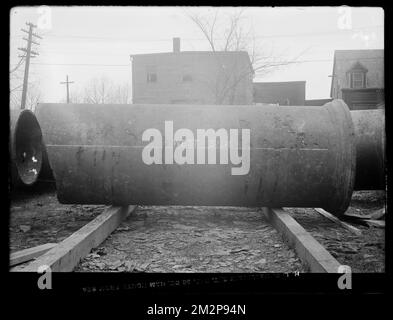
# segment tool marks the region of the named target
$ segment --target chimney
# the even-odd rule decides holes
[[[175,53],[179,53],[180,51],[180,39],[179,37],[175,37],[174,39],[173,37],[173,52]]]

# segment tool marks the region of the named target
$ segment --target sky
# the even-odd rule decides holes
[[[42,37],[34,48],[40,55],[31,61],[30,80],[39,84],[42,93],[40,102],[58,102],[65,99],[65,87],[62,83],[68,74],[70,81],[74,81],[69,90],[82,90],[92,78],[106,77],[118,84],[128,83],[130,92],[132,80],[130,54],[168,52],[172,51],[172,37],[181,37],[181,51],[198,51],[209,50],[209,45],[196,25],[189,17],[190,12],[206,17],[212,14],[213,9],[208,7],[100,7],[78,6],[62,7],[50,6],[38,7],[14,7],[10,12],[10,69],[18,63],[20,52],[18,48],[26,46],[25,35],[20,29],[27,29],[26,21],[38,25],[34,32]],[[318,99],[329,98],[334,51],[353,49],[384,49],[384,13],[382,8],[320,7],[244,7],[242,23],[244,28],[252,31],[252,38],[261,54],[295,62],[278,68],[267,74],[257,77],[253,81],[306,81],[306,99]],[[229,15],[240,8],[222,7],[219,11],[223,21]]]

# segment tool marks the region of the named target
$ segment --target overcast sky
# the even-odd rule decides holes
[[[172,37],[181,37],[181,50],[209,50],[209,45],[198,28],[187,16],[187,12],[198,12],[208,14],[210,9],[205,7],[75,7],[50,7],[49,11],[34,7],[16,7],[10,11],[11,20],[10,41],[10,65],[14,65],[19,61],[17,47],[24,47],[26,42],[22,38],[27,35],[19,29],[28,27],[24,24],[29,21],[42,27],[35,30],[43,38],[35,49],[40,56],[32,60],[31,73],[31,80],[39,83],[42,93],[41,102],[58,102],[65,98],[65,86],[58,83],[65,80],[67,74],[74,83],[70,89],[82,89],[91,78],[104,76],[120,84],[128,82],[131,90],[131,67],[130,54],[172,51]],[[252,28],[258,47],[262,50],[289,60],[297,57],[298,63],[278,68],[273,72],[254,81],[306,81],[306,99],[329,98],[334,49],[383,49],[384,41],[384,11],[378,8],[352,8],[348,11],[340,11],[338,7],[261,8],[251,7],[244,10],[244,25]],[[234,8],[223,8],[219,10],[224,14],[233,12]],[[46,12],[50,12],[50,19],[44,19]]]

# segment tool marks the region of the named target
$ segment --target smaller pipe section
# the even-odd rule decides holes
[[[357,110],[351,111],[351,115],[354,126],[356,146],[356,173],[354,190],[384,190],[386,185],[385,180],[385,115],[383,109],[373,109],[371,110]]]

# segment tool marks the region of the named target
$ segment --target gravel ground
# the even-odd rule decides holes
[[[56,243],[63,240],[92,220],[104,210],[105,206],[65,205],[59,203],[57,199],[55,187],[51,184],[45,183],[41,183],[32,189],[23,190],[11,195],[11,201],[9,227],[9,239],[10,251],[12,252],[28,248],[47,243]]]
[[[362,235],[357,235],[338,224],[333,222],[319,214],[315,210],[308,208],[286,208],[287,211],[291,213],[292,217],[296,220],[342,264],[347,265],[351,267],[352,272],[385,272],[385,228],[371,227],[350,223],[361,231]],[[359,191],[353,193],[351,204],[347,212],[352,214],[365,215],[373,212],[384,207],[385,203],[385,193],[378,191]]]
[[[288,247],[277,232],[269,225],[260,211],[255,208],[211,207],[160,207],[138,207],[130,217],[97,248],[78,264],[75,271],[154,272],[308,272],[307,268],[303,266],[293,250]],[[103,212],[105,206],[65,205],[58,203],[53,185],[41,184],[32,189],[12,194],[9,227],[9,239],[11,252],[51,242],[60,242]],[[385,229],[355,225],[363,232],[360,237],[322,216],[312,209],[296,208],[287,208],[293,217],[323,245],[327,248],[340,263],[351,266],[353,272],[385,272]],[[355,192],[348,213],[367,214],[384,206],[384,192]]]
[[[241,273],[252,272],[304,272],[305,268],[301,264],[294,251],[285,244],[275,229],[268,224],[260,210],[249,208],[215,207],[140,207],[96,250],[78,264],[76,271],[175,272],[237,272]]]

